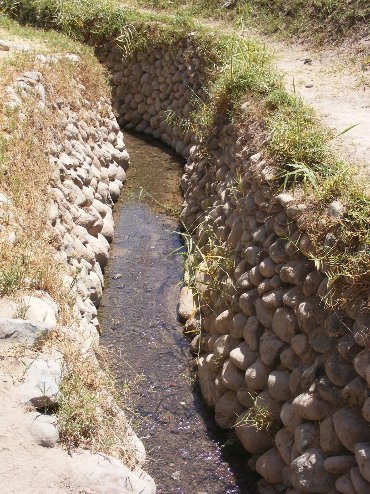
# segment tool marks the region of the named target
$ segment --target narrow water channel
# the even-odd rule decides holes
[[[193,382],[189,346],[176,315],[182,274],[181,255],[173,253],[181,246],[177,232],[178,224],[171,213],[179,209],[182,201],[179,186],[182,173],[182,164],[179,158],[166,148],[146,138],[126,134],[125,139],[131,159],[128,180],[116,212],[115,238],[111,251],[111,259],[106,274],[106,286],[100,312],[103,334],[101,343],[114,351],[113,369],[119,382],[134,381],[134,412],[139,420],[138,433],[147,450],[148,462],[145,468],[155,479],[160,494],[252,494],[254,490],[247,465],[247,457],[242,448],[233,446],[231,456],[230,437],[216,426],[209,411],[205,408]]]

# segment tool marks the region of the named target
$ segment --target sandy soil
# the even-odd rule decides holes
[[[365,163],[369,169],[370,163],[370,69],[365,70],[361,65],[361,56],[352,54],[350,50],[334,49],[313,50],[302,45],[268,41],[264,37],[262,39],[274,54],[277,68],[283,73],[286,87],[289,91],[296,91],[311,106],[315,109],[323,124],[334,130],[334,134],[338,135],[350,126],[355,125],[352,129],[330,142],[334,147],[339,148],[339,154],[356,163],[362,168]]]
[[[25,369],[23,362],[24,350],[18,347],[11,347],[0,341],[0,481],[1,492],[9,494],[76,494],[81,491],[69,481],[70,474],[69,459],[68,453],[60,448],[47,449],[36,444],[28,429],[28,421],[27,412],[19,402],[18,393],[18,385]]]

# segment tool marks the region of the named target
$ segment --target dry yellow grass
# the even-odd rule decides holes
[[[58,173],[49,162],[48,151],[52,143],[60,144],[64,141],[61,113],[55,101],[61,102],[77,113],[81,110],[81,85],[85,87],[85,91],[90,103],[97,105],[100,98],[108,95],[108,88],[103,71],[95,60],[82,58],[81,63],[77,65],[67,60],[61,59],[56,63],[40,65],[35,59],[35,54],[23,54],[1,61],[5,69],[1,71],[0,84],[0,172],[1,190],[10,200],[10,206],[4,209],[1,221],[3,229],[0,235],[0,291],[2,295],[30,289],[41,289],[49,293],[60,306],[62,314],[67,315],[69,311],[65,306],[68,301],[61,279],[61,267],[55,259],[55,251],[51,234],[46,227],[48,219],[48,207],[50,203],[49,189],[53,182],[53,174]],[[6,108],[7,97],[5,90],[6,86],[14,82],[17,76],[28,70],[41,70],[49,102],[44,109],[39,108],[35,96],[31,95],[24,98],[21,109],[10,110]],[[16,232],[16,242],[12,244],[6,241],[10,232]]]
[[[64,376],[60,390],[60,396],[56,413],[61,432],[62,440],[69,450],[78,446],[88,448],[95,452],[101,451],[119,458],[130,468],[134,468],[138,462],[138,458],[132,438],[132,429],[122,409],[131,414],[131,388],[136,384],[132,382],[128,385],[117,387],[115,379],[109,368],[109,362],[112,356],[100,349],[96,349],[96,355],[82,353],[79,347],[66,340],[61,340],[58,344],[65,358]]]
[[[1,59],[0,72],[0,191],[10,199],[9,205],[0,209],[0,296],[8,295],[14,297],[38,290],[47,291],[59,306],[59,327],[66,326],[71,328],[75,322],[72,313],[74,301],[73,293],[62,281],[68,267],[55,259],[56,249],[51,228],[47,228],[51,201],[50,190],[55,184],[60,172],[49,162],[50,146],[64,143],[64,112],[59,108],[68,108],[89,125],[95,125],[94,119],[85,111],[90,107],[102,110],[100,102],[110,96],[106,75],[91,51],[76,44],[76,51],[81,57],[79,64],[61,58],[56,62],[43,64],[37,60],[34,52],[18,54]],[[117,391],[114,378],[106,367],[103,371],[93,351],[83,354],[69,332],[59,331],[46,344],[46,348],[57,348],[64,354],[64,369],[60,399],[56,410],[62,441],[68,449],[81,446],[114,455],[122,459],[129,467],[134,467],[137,461],[128,421],[116,403],[122,399],[122,393]],[[39,108],[37,97],[32,93],[22,97],[22,106],[10,111],[6,105],[9,97],[6,92],[6,87],[13,84],[24,71],[40,71],[47,96],[45,108]],[[16,242],[9,243],[8,238],[11,233],[16,233]],[[43,52],[37,44],[37,53]],[[125,403],[128,396],[124,393]]]

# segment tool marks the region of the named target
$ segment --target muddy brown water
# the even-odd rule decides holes
[[[171,214],[180,208],[182,200],[179,187],[182,171],[182,160],[168,149],[152,140],[126,133],[125,140],[131,159],[128,180],[115,213],[115,238],[111,250],[111,258],[106,274],[106,286],[100,310],[100,318],[103,332],[101,344],[114,352],[112,367],[118,383],[133,382],[134,421],[138,422],[137,431],[147,450],[148,461],[144,468],[155,478],[159,494],[252,494],[254,478],[247,467],[247,456],[241,446],[234,443],[234,437],[217,427],[209,410],[204,405],[194,381],[188,341],[183,335],[183,328],[177,320],[177,310],[182,272],[182,257],[174,252],[181,247],[177,223]]]

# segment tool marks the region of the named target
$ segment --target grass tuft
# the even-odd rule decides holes
[[[88,448],[95,452],[101,452],[118,457],[130,468],[134,468],[137,462],[134,445],[131,439],[132,431],[122,409],[130,413],[131,393],[131,387],[135,385],[117,387],[115,379],[109,368],[108,357],[99,349],[98,360],[94,355],[82,353],[80,349],[70,343],[62,342],[60,347],[64,357],[63,377],[60,386],[60,392],[56,414],[62,442],[70,450],[80,447]]]
[[[348,166],[336,158],[328,148],[334,136],[319,125],[311,110],[306,107],[298,96],[286,94],[280,77],[272,67],[270,55],[262,45],[241,38],[235,33],[224,34],[197,24],[192,17],[195,3],[190,3],[190,9],[180,7],[178,2],[152,2],[153,7],[175,7],[177,14],[172,16],[163,11],[139,10],[133,6],[123,6],[115,0],[65,0],[20,0],[16,1],[2,0],[2,5],[11,16],[22,22],[29,22],[48,28],[53,28],[79,40],[97,46],[119,41],[128,53],[139,50],[145,51],[146,46],[158,44],[172,48],[182,42],[191,43],[201,60],[202,76],[207,82],[202,99],[195,95],[192,102],[193,111],[189,119],[184,121],[172,113],[165,116],[167,122],[196,134],[205,149],[226,123],[238,124],[240,105],[245,101],[260,122],[261,131],[266,135],[265,150],[269,163],[275,170],[276,180],[272,187],[299,190],[304,202],[308,204],[315,228],[307,228],[321,266],[338,288],[347,283],[357,285],[360,278],[357,274],[357,265],[363,268],[363,252],[368,250],[368,193],[354,177]],[[343,15],[353,25],[368,15],[369,8],[360,0],[356,0],[343,14],[343,1],[339,0],[303,3],[299,0],[291,0],[282,5],[280,1],[273,5],[262,0],[237,2],[237,13],[243,21],[257,9],[270,9],[273,13],[279,4],[284,15],[296,18],[311,11],[337,21]],[[346,216],[335,227],[320,217],[332,200],[340,200],[346,208]],[[331,227],[340,231],[337,242],[329,250],[322,244]],[[204,9],[221,7],[217,1],[198,2],[198,7]],[[189,41],[189,29],[193,32]],[[343,300],[343,292],[337,295]],[[306,222],[302,216],[301,225]]]
[[[241,427],[245,426],[254,428],[258,431],[269,431],[273,425],[274,419],[271,413],[265,404],[263,398],[262,400],[256,397],[249,393],[249,395],[253,403],[251,407],[246,410],[236,423],[234,427]]]

